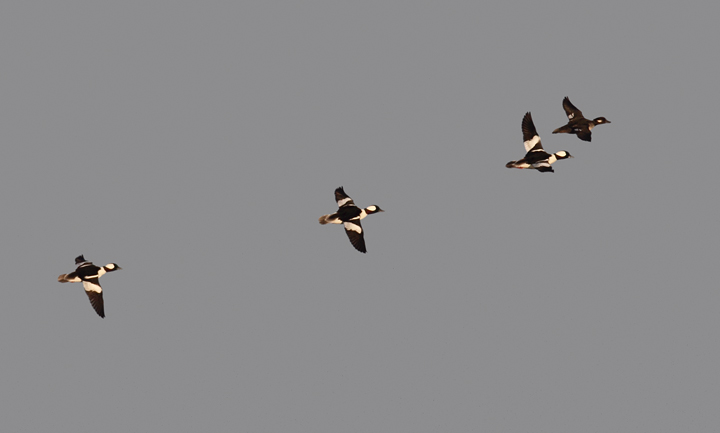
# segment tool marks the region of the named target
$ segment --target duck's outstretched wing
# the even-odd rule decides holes
[[[58,278],[58,282],[64,283],[69,282],[73,283],[81,281],[76,272],[73,272],[69,274],[61,274]]]
[[[104,308],[104,303],[103,298],[102,289],[99,283],[99,279],[95,278],[90,280],[83,281],[83,284],[85,291],[89,298],[91,304],[98,315],[103,318],[105,317]]]
[[[563,107],[570,122],[576,121],[583,118],[582,112],[570,102],[569,98],[566,96],[563,100]]]
[[[366,248],[364,238],[364,233],[359,219],[355,220],[352,220],[344,223],[345,230],[352,245],[359,251],[366,254]]]
[[[335,190],[335,198],[338,205],[338,207],[350,206],[354,206],[354,202],[353,201],[344,191],[343,187],[341,186]]]
[[[523,135],[524,145],[526,152],[540,150],[542,151],[543,149],[540,138],[537,132],[531,116],[531,112],[527,112],[522,121],[522,129]]]

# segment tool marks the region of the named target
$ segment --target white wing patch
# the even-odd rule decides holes
[[[537,145],[540,141],[540,137],[536,134],[532,139],[524,142],[524,144],[526,152],[528,152]]]
[[[349,197],[347,197],[343,199],[338,201],[338,203],[337,201],[338,207],[340,207],[353,200]]]
[[[575,117],[575,114],[573,113],[569,113],[568,115],[568,119],[571,120]]]
[[[100,285],[89,281],[83,281],[83,285],[86,292],[89,292],[102,293],[102,289]]]
[[[344,225],[345,229],[349,231],[353,231],[358,233],[362,233],[362,227],[358,225],[351,222],[345,222]]]

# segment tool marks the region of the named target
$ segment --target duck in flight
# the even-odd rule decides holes
[[[335,190],[335,198],[339,208],[336,213],[324,215],[319,218],[319,223],[323,225],[330,223],[335,224],[344,224],[345,230],[352,245],[360,252],[366,253],[366,248],[364,238],[364,232],[362,227],[360,221],[369,215],[379,212],[384,212],[379,206],[373,205],[363,209],[357,207],[341,186]]]
[[[531,169],[535,169],[541,172],[555,172],[551,166],[555,161],[563,159],[573,158],[568,152],[563,150],[553,154],[549,154],[543,149],[540,138],[534,125],[530,112],[527,112],[523,118],[522,123],[523,138],[526,153],[525,157],[519,160],[506,163],[506,168]]]
[[[82,282],[85,291],[89,298],[91,304],[98,315],[103,318],[105,317],[102,289],[99,283],[99,278],[106,273],[122,269],[116,263],[111,263],[101,267],[95,265],[91,262],[85,260],[82,254],[75,259],[75,263],[77,267],[75,271],[69,274],[63,274],[58,277],[58,281],[62,283],[71,282],[71,283]]]
[[[600,124],[612,123],[604,117],[598,117],[591,120],[585,118],[580,110],[571,103],[568,97],[563,98],[563,107],[567,115],[569,122],[565,125],[552,131],[553,134],[560,133],[576,134],[578,138],[584,141],[591,142],[591,132],[594,127]]]

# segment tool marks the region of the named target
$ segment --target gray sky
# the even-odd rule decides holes
[[[413,2],[385,0],[358,2],[104,2],[6,2],[0,9],[0,103],[3,143],[0,170],[4,227],[0,255],[5,283],[0,310],[0,405],[4,432],[108,432],[716,432],[720,426],[719,291],[715,276],[718,256],[717,147],[719,6],[714,2]],[[336,209],[332,191],[341,184],[359,206],[378,205],[387,211],[364,220],[368,255],[355,252],[339,226],[319,226],[317,218]],[[524,156],[520,123],[530,110],[547,151],[569,150],[576,158],[556,163],[554,174],[505,169],[505,162]],[[99,265],[116,261],[124,270],[104,276],[106,320],[97,318],[79,284],[57,284],[57,275],[74,270],[73,258],[80,254]],[[566,94],[588,117],[606,116],[613,124],[594,129],[592,143],[549,132],[567,122],[560,102]]]

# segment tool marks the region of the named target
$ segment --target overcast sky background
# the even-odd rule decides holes
[[[720,62],[717,2],[362,1],[131,2],[6,2],[0,7],[1,189],[3,222],[0,264],[5,281],[0,304],[0,426],[7,432],[653,432],[717,432],[720,427],[718,236],[717,128]],[[355,251],[340,226],[319,226],[317,218],[336,209],[332,190],[342,185],[359,206],[378,205],[387,211],[364,220],[367,255]],[[569,150],[576,158],[557,162],[554,174],[505,169],[506,162],[524,157],[520,124],[530,110],[547,151]],[[80,284],[57,284],[57,275],[73,271],[79,253],[99,266],[116,261],[124,270],[104,276],[106,320],[96,316]],[[565,95],[589,118],[605,116],[613,123],[594,130],[592,144],[550,132],[567,122],[561,103]]]

